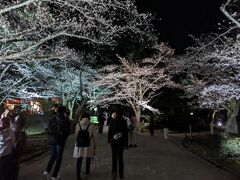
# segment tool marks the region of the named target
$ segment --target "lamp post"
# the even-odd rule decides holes
[[[191,121],[193,118],[194,113],[192,112],[190,112],[190,118],[191,116],[190,121],[189,127],[190,133],[190,139],[192,136],[192,130]]]

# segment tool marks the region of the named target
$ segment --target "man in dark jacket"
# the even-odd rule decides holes
[[[123,118],[120,109],[116,109],[112,114],[112,119],[111,123],[109,127],[108,138],[108,143],[111,143],[112,155],[112,179],[115,180],[117,176],[117,161],[119,164],[119,175],[120,179],[123,179],[124,168],[123,155],[124,147],[128,145],[128,130],[127,123]]]
[[[101,134],[103,133],[103,129],[105,120],[104,114],[102,112],[98,117],[99,125],[98,123],[99,128],[98,129],[98,133]]]
[[[50,146],[51,154],[50,158],[45,171],[43,174],[44,175],[49,179],[50,179],[50,173],[52,168],[55,162],[55,167],[53,172],[52,175],[52,180],[56,180],[59,178],[58,175],[59,170],[61,165],[64,148],[67,137],[68,138],[70,131],[70,123],[68,119],[65,115],[66,111],[65,107],[59,106],[61,107],[58,107],[57,113],[53,119],[49,121],[48,134],[48,142]]]

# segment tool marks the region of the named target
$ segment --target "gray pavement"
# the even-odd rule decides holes
[[[125,171],[125,180],[203,180],[235,180],[235,178],[226,172],[205,161],[194,155],[184,148],[181,143],[182,137],[170,137],[166,141],[161,135],[152,137],[147,135],[136,136],[138,147],[136,148],[132,148],[124,151]],[[88,176],[83,176],[83,180],[111,180],[111,152],[110,147],[107,143],[107,138],[106,134],[98,135],[98,142],[96,160],[95,166],[91,167],[91,174]],[[41,175],[45,167],[48,160],[48,155],[45,155],[27,163],[21,165],[19,180],[42,180],[45,178]],[[75,162],[72,155],[74,139],[71,135],[67,142],[62,165],[60,172],[61,180],[75,180]]]

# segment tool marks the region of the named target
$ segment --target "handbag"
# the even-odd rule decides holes
[[[76,145],[75,143],[73,154],[73,158],[80,158],[80,148],[76,146]]]

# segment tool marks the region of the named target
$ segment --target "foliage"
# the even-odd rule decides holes
[[[239,158],[240,156],[240,150],[239,152],[240,146],[240,138],[238,137],[236,137],[228,136],[227,135],[225,136],[221,139],[220,152],[222,157],[225,158],[233,158],[231,157]]]

